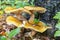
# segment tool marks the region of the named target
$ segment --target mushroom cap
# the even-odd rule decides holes
[[[23,8],[18,8],[18,9],[11,7],[7,7],[4,9],[5,13],[11,13],[11,12],[15,13],[19,13],[23,11],[24,12],[28,12],[26,13],[33,14],[29,11],[35,11],[41,13],[45,13],[46,11],[46,9],[42,7],[34,7],[30,6],[26,6]]]
[[[12,16],[8,16],[6,19],[7,24],[12,24],[18,27],[23,24],[22,23],[21,21],[20,21],[16,18]]]
[[[39,25],[41,26],[36,25],[32,25],[27,22],[26,22],[24,27],[27,28],[32,29],[38,32],[42,33],[46,31],[48,29],[46,28],[48,27],[44,26]]]
[[[36,7],[28,6],[23,7],[28,10],[36,11],[42,13],[46,12],[46,9],[42,7]]]
[[[11,7],[7,7],[4,9],[5,13],[10,13],[11,11],[17,9],[12,7]]]
[[[4,11],[6,12],[4,13],[18,13],[25,12],[30,14],[31,16],[32,13],[30,11],[23,8],[19,8],[17,9],[10,7],[6,7]]]

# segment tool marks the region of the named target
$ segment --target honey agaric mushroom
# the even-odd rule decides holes
[[[25,27],[27,28],[34,29],[34,30],[42,33],[48,29],[51,29],[53,27],[48,27],[45,25],[46,24],[40,21],[39,21],[35,26],[34,21],[35,16],[32,14],[28,22],[25,23]]]
[[[7,24],[12,24],[18,27],[20,27],[22,24],[23,23],[16,18],[12,16],[8,16],[6,19]]]
[[[11,7],[7,7],[6,9],[5,7],[5,11],[4,9],[5,13],[16,13],[25,12],[30,14],[31,16],[32,13],[30,11],[23,8],[21,8],[15,9]]]
[[[25,12],[31,15],[32,13],[30,11],[23,8],[19,8],[14,10],[13,10],[10,12],[16,13],[17,12],[18,13]]]
[[[25,28],[33,29],[34,30],[42,33],[48,29],[48,27],[44,26],[40,25],[42,26],[34,25],[32,25],[27,22],[25,24]]]
[[[25,6],[24,8],[31,11],[36,11],[41,13],[45,13],[46,11],[46,9],[42,7],[35,7],[29,6]]]
[[[42,33],[48,29],[50,27],[48,27],[43,24],[42,23],[41,21],[39,25],[33,25],[31,24],[27,21],[24,22],[26,23],[23,23],[14,17],[10,16],[8,16],[6,20],[7,24],[12,24],[18,27],[20,27],[24,26],[24,28],[29,28]]]
[[[35,18],[34,14],[32,14],[30,10],[35,11],[41,11],[43,14],[46,10],[47,9],[40,7],[34,7],[26,6],[23,8],[16,9],[14,10],[9,11],[14,13],[18,12],[17,13],[21,12],[19,13],[24,12],[26,12],[30,14],[31,16],[29,20],[28,21],[24,21],[26,22],[24,23],[20,21],[16,18],[12,16],[8,16],[6,20],[6,21],[8,24],[12,24],[18,27],[22,27],[23,24],[24,28],[29,28],[42,33],[48,29],[50,27],[48,27],[42,22],[41,21],[36,24],[38,25],[34,25],[34,16]]]

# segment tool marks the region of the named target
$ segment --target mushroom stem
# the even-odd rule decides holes
[[[52,27],[47,27],[47,29],[52,29]]]

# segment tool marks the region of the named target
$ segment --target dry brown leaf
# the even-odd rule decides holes
[[[30,35],[33,36],[37,33],[36,31],[32,30]]]
[[[0,34],[1,35],[6,36],[6,32],[4,31],[3,30]]]

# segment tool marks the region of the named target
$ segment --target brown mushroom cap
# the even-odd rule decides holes
[[[16,10],[16,8],[8,7],[7,7],[4,9],[5,13],[8,13],[12,11],[12,10]]]
[[[15,13],[19,13],[23,11],[24,12],[28,12],[26,13],[33,14],[29,11],[34,11],[42,13],[45,13],[46,11],[46,9],[42,7],[34,7],[30,6],[26,6],[23,8],[18,8],[18,9],[10,7],[5,8],[4,12],[5,10],[5,13],[11,13],[11,12]]]
[[[5,13],[18,13],[25,12],[30,14],[31,16],[32,13],[30,11],[23,8],[13,9],[15,8],[8,7],[10,8],[5,8],[4,12],[5,10]]]
[[[46,12],[46,9],[42,7],[37,7],[25,6],[24,8],[28,10],[36,11],[42,13]]]
[[[47,30],[47,27],[46,26],[42,26],[32,25],[27,22],[26,22],[24,27],[26,28],[33,29],[34,30],[42,33]]]
[[[8,16],[6,19],[7,24],[12,24],[18,27],[23,24],[22,23],[21,21],[20,21],[16,18],[12,16]]]

